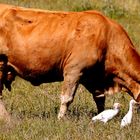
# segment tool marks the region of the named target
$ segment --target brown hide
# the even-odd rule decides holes
[[[140,84],[139,86],[140,78],[140,57],[134,48],[127,34],[120,25],[96,11],[72,12],[58,12],[23,8],[5,5],[0,4],[0,52],[8,57],[8,64],[15,69],[17,75],[29,81],[34,85],[38,85],[45,82],[64,81],[63,83],[61,97],[61,105],[58,119],[64,116],[68,106],[72,101],[79,82],[82,84],[92,93],[99,112],[103,110],[105,98],[104,97],[98,98],[98,95],[103,93],[111,89],[118,89],[114,91],[124,89],[138,101],[140,100]],[[113,94],[114,90],[112,90]]]

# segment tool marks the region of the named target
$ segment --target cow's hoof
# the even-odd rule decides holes
[[[64,121],[68,119],[66,115],[66,114],[59,113],[58,116],[58,120]]]
[[[65,117],[60,115],[58,115],[57,119],[58,117],[58,120],[64,120]]]

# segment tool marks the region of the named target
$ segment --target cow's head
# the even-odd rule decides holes
[[[2,95],[3,86],[5,77],[6,77],[6,72],[8,59],[6,55],[4,54],[0,54],[0,95]]]

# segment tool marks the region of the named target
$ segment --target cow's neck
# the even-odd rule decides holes
[[[112,23],[113,29],[110,30],[108,36],[108,48],[106,60],[107,68],[107,70],[109,66],[109,70],[112,74],[112,72],[118,73],[122,72],[125,74],[129,75],[133,79],[138,82],[140,82],[140,56],[136,51],[136,50],[133,45],[133,44],[130,39],[126,32],[125,32],[121,26],[117,25],[113,22]]]
[[[140,82],[140,56],[136,51],[134,48],[130,47],[129,46],[128,50],[126,50],[127,52],[123,55],[125,56],[121,56],[125,58],[124,61],[125,68],[124,66],[125,69],[124,70],[125,73],[132,77],[135,81]]]

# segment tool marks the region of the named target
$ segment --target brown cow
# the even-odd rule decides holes
[[[22,8],[1,4],[0,7],[0,90],[2,93],[2,89],[7,73],[7,65],[11,66],[16,71],[17,75],[24,79],[29,81],[34,85],[39,85],[43,83],[58,81],[63,81],[62,91],[60,99],[61,99],[61,104],[58,116],[59,119],[63,118],[66,112],[68,107],[73,100],[77,88],[80,83],[86,87],[92,94],[97,106],[99,112],[104,110],[105,97],[99,95],[111,89],[124,89],[133,96],[136,101],[140,101],[140,56],[136,51],[126,32],[120,25],[96,11],[74,12],[57,12]]]

